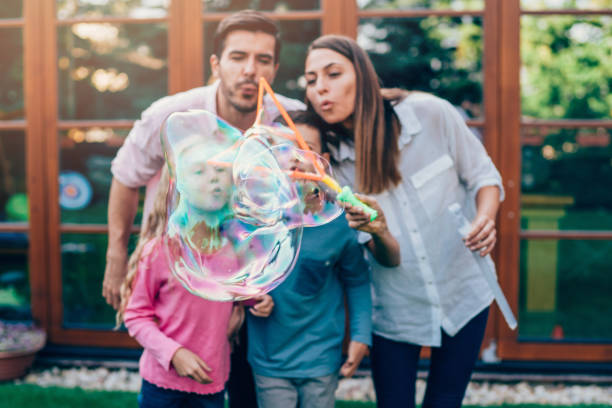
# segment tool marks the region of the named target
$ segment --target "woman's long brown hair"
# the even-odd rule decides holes
[[[317,49],[327,49],[337,52],[351,61],[354,67],[356,75],[356,89],[355,106],[353,116],[353,132],[341,131],[339,137],[349,142],[354,142],[356,167],[356,186],[362,192],[368,194],[376,194],[396,186],[402,179],[399,169],[399,151],[398,140],[401,129],[399,121],[392,107],[391,103],[382,96],[378,78],[370,59],[364,50],[352,38],[336,35],[325,35],[315,40],[309,47],[308,52]],[[314,111],[309,101],[307,100],[308,109]]]
[[[133,284],[137,274],[139,261],[144,247],[149,241],[155,238],[161,237],[165,229],[167,216],[167,199],[169,183],[168,171],[166,166],[164,166],[154,200],[153,207],[141,229],[137,245],[130,257],[128,263],[128,268],[126,276],[120,288],[121,299],[121,303],[116,315],[116,325],[115,329],[118,329],[123,322],[125,310],[133,291]]]

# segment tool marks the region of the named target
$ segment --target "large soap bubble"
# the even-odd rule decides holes
[[[315,227],[333,220],[343,212],[337,202],[345,193],[333,179],[329,163],[310,150],[265,81],[261,79],[258,105],[259,116],[254,125],[244,134],[209,112],[198,110],[172,113],[162,125],[162,143],[170,174],[167,226],[163,241],[166,254],[173,274],[189,291],[204,298],[223,301],[247,299],[267,292],[280,284],[293,267],[299,251],[303,227]],[[261,125],[263,88],[267,89],[290,127]],[[360,204],[353,198],[353,205]]]
[[[173,273],[186,288],[196,295],[210,299],[226,301],[244,299],[265,293],[280,284],[294,264],[300,246],[302,230],[301,215],[304,209],[294,182],[279,166],[266,138],[256,136],[244,138],[239,131],[206,111],[173,112],[165,121],[162,130],[162,142],[168,165],[170,177],[167,224],[164,246]]]

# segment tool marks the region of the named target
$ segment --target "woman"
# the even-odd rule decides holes
[[[478,251],[483,258],[492,251],[496,241],[495,218],[503,190],[500,176],[481,144],[467,128],[462,118],[448,102],[428,94],[389,90],[382,95],[374,68],[366,53],[350,38],[339,36],[322,36],[310,44],[305,69],[307,105],[330,126],[329,147],[333,154],[335,175],[344,183],[363,193],[375,196],[373,200],[363,197],[366,202],[380,206],[384,214],[379,221],[369,222],[368,217],[357,208],[347,208],[347,217],[351,226],[362,231],[362,241],[367,241],[373,253],[373,328],[372,369],[379,407],[415,406],[415,383],[419,354],[422,346],[432,346],[431,364],[423,407],[460,407],[480,348],[493,295],[482,275],[471,251]],[[473,222],[471,230],[462,240],[448,207],[454,203],[460,204],[464,215]],[[399,258],[390,242],[389,233],[400,243]]]

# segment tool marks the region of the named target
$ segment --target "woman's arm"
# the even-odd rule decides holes
[[[484,186],[478,190],[476,197],[477,212],[476,216],[472,222],[472,229],[464,239],[466,245],[471,251],[481,250],[480,255],[484,257],[492,251],[496,243],[496,228],[495,221],[500,202],[500,189],[496,186]]]
[[[376,200],[370,197],[362,195],[356,195],[358,199],[377,211],[378,215],[374,221],[370,221],[370,217],[359,208],[348,205],[345,206],[346,217],[350,227],[371,234],[372,238],[366,245],[376,260],[383,266],[391,267],[399,265],[401,260],[399,244],[390,232],[387,225],[383,210],[378,204]]]

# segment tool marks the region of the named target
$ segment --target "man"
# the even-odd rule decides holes
[[[193,109],[204,109],[216,114],[234,127],[245,130],[255,122],[259,78],[263,77],[271,84],[279,67],[280,42],[278,24],[261,13],[250,10],[244,10],[228,17],[220,23],[214,37],[214,52],[210,59],[213,75],[218,79],[213,85],[197,88],[160,99],[143,112],[141,119],[137,121],[112,163],[113,180],[111,185],[108,209],[109,236],[107,254],[107,262],[103,284],[103,295],[108,303],[117,309],[120,303],[120,286],[125,276],[128,256],[127,245],[137,208],[140,186],[147,185],[143,222],[145,222],[159,179],[159,174],[164,162],[159,133],[163,121],[172,112]],[[264,100],[266,115],[263,122],[270,122],[279,112],[271,100],[268,96]],[[277,95],[286,109],[304,109],[304,105],[300,102]],[[252,314],[264,313],[272,306],[263,300],[252,307]],[[238,406],[246,407],[245,403]]]

